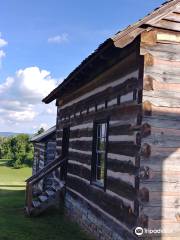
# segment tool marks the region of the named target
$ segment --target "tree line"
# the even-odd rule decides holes
[[[26,165],[31,166],[32,166],[33,160],[33,153],[34,155],[33,145],[30,141],[30,136],[27,134],[18,134],[20,135],[9,137],[0,137],[0,159],[4,159],[8,160],[6,162],[8,166],[11,166],[15,168],[20,168]]]

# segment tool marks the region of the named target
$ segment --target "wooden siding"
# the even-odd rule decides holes
[[[57,149],[61,152],[62,142],[62,133],[63,127],[70,125],[69,156],[67,182],[67,187],[73,191],[78,193],[86,199],[108,213],[118,221],[131,229],[135,226],[138,215],[137,201],[138,183],[138,174],[137,169],[139,165],[139,158],[140,146],[139,135],[141,131],[141,106],[140,99],[142,87],[142,79],[139,70],[139,64],[140,62],[138,49],[137,48],[111,69],[88,84],[69,95],[59,100],[57,124]],[[93,129],[93,122],[96,120],[105,119],[109,117],[109,139],[107,161],[107,178],[106,191],[100,188],[90,184],[91,176],[91,163],[92,151]]]
[[[179,198],[179,192],[180,188],[179,184],[180,170],[180,112],[180,83],[179,79],[180,73],[180,33],[161,29],[154,29],[141,35],[141,54],[144,55],[144,75],[143,106],[144,114],[143,123],[149,129],[144,136],[141,142],[142,146],[145,150],[141,157],[140,180],[140,188],[139,195],[141,203],[140,210],[140,217],[142,221],[147,216],[149,228],[164,229],[171,236],[180,236],[180,225],[178,217],[180,213]],[[179,13],[172,13],[155,25],[156,26],[165,28],[167,27],[173,30],[180,30]],[[178,20],[175,24],[173,19]]]

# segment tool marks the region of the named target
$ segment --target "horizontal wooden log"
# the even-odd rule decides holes
[[[164,65],[160,66],[158,64],[154,66],[147,66],[145,67],[144,72],[146,75],[150,75],[155,79],[158,81],[163,82],[175,83],[179,83],[178,78],[180,71],[178,67],[168,66]]]
[[[45,152],[45,146],[43,147],[37,147],[37,145],[34,149],[36,150],[34,151],[40,151]]]
[[[74,138],[87,137],[92,137],[93,135],[93,129],[91,128],[84,128],[86,129],[81,129],[71,130],[70,133],[70,138]]]
[[[79,98],[79,97],[85,95],[83,94],[92,91],[97,88],[108,83],[109,85],[109,80],[110,78],[112,82],[116,81],[118,78],[130,73],[131,72],[137,69],[136,52],[134,51],[132,52],[131,52],[129,56],[127,56],[120,62],[114,66],[110,69],[106,71],[102,74],[97,77],[97,78],[93,80],[89,83],[82,87],[78,89],[74,92],[68,95],[64,96],[60,103],[62,105],[64,105],[70,102],[75,99]],[[129,65],[128,67],[126,66]]]
[[[159,147],[180,148],[180,136],[169,136],[162,134],[154,134],[144,139],[142,139],[141,143],[143,144],[148,142],[148,144]]]
[[[62,126],[65,126],[70,123],[71,127],[74,126],[84,123],[90,123],[94,121],[95,120],[109,118],[107,117],[111,116],[111,120],[117,120],[121,121],[122,124],[128,123],[132,123],[132,121],[134,125],[137,121],[137,116],[140,111],[141,113],[141,108],[140,104],[131,103],[127,105],[115,106],[108,109],[104,109],[99,111],[90,113],[86,115],[83,115],[77,118],[61,123]]]
[[[61,107],[61,114],[65,108],[66,110],[76,106],[76,107],[83,103],[83,104],[89,102],[87,103],[91,103],[93,99],[93,96],[100,100],[107,96],[108,92],[112,98],[113,94],[115,96],[113,92],[111,91],[114,89],[116,93],[115,87],[118,87],[121,94],[122,95],[126,94],[133,87],[130,87],[129,89],[128,84],[136,86],[136,85],[138,85],[133,83],[135,82],[130,80],[136,79],[136,84],[137,82],[137,71],[125,75],[124,77],[117,78],[116,81],[112,82],[112,81],[109,83],[105,85],[102,85],[103,84],[102,82],[100,87],[96,88],[89,92],[84,92],[84,95],[73,100],[67,104]],[[125,90],[125,86],[127,85],[127,90]],[[126,83],[124,82],[129,81]],[[121,89],[120,87],[121,85]]]
[[[170,107],[174,108],[174,107],[178,108],[179,107],[178,103],[180,100],[180,94],[179,92],[169,91],[148,91],[144,90],[143,97],[143,101],[147,101],[151,102],[152,105],[166,107]]]
[[[158,115],[154,116],[144,116],[143,121],[144,123],[148,123],[151,127],[163,128],[167,128],[168,130],[168,128],[180,130],[180,123],[178,118],[176,115],[174,118],[170,118],[169,116],[162,115],[164,116]]]
[[[134,166],[136,165],[133,165],[131,161],[121,161],[116,159],[112,159],[108,158],[107,161],[107,167],[108,169],[113,171],[115,172],[119,172],[126,173],[135,174],[137,171],[137,167]]]
[[[86,123],[81,123],[77,125],[73,126],[70,128],[70,132],[73,132],[75,130],[82,130],[88,128],[88,129],[92,129],[93,127],[93,122],[90,122]]]
[[[146,75],[150,75],[152,78],[156,79],[156,81],[164,83],[172,83],[177,84],[179,83],[178,74],[174,73],[174,75],[171,71],[171,73],[164,71],[157,71],[155,68],[153,69],[149,67],[148,69],[148,66],[145,70],[144,74]]]
[[[152,46],[150,46],[146,44],[141,44],[141,53],[142,55],[149,54],[154,57],[160,59],[172,61],[179,61],[180,59],[180,46],[176,44],[168,44],[156,43],[156,45]],[[180,34],[178,37],[179,38]]]
[[[132,102],[133,98],[133,91],[138,88],[138,82],[137,78],[130,78],[123,83],[119,85],[114,87],[110,87],[99,93],[93,95],[76,103],[71,106],[67,107],[66,108],[61,110],[60,113],[61,117],[65,117],[65,116],[73,114],[80,111],[81,113],[83,110],[87,110],[87,107],[90,108],[98,104],[106,103],[104,102],[106,101],[110,101],[118,96],[122,97],[121,98],[121,102],[127,102],[131,100]],[[131,98],[127,98],[128,93],[132,93],[130,97]]]
[[[85,154],[78,152],[69,151],[69,159],[72,160],[79,161],[77,162],[83,163],[89,165],[91,164],[91,155]]]
[[[130,200],[135,200],[137,196],[136,193],[136,189],[131,185],[123,181],[122,181],[119,179],[112,177],[108,176],[107,179],[107,189],[111,190],[112,191],[121,196]]]
[[[180,169],[179,164],[178,166],[180,154],[180,149],[172,148],[162,148],[154,146],[151,145],[151,154],[149,159],[148,160],[142,156],[141,158],[141,162],[142,166],[147,165],[151,168],[158,171],[161,171],[163,167],[164,172],[165,171],[179,171]]]
[[[144,187],[148,189],[153,192],[154,190],[154,192],[158,192],[165,191],[173,193],[178,193],[180,190],[180,185],[178,180],[170,182],[160,181],[149,181],[143,180],[145,181],[141,181],[140,186],[140,188],[143,188]]]
[[[67,179],[67,186],[73,189],[81,194],[89,200],[96,204],[105,211],[120,221],[126,224],[131,227],[135,226],[136,219],[135,215],[129,210],[131,209],[127,207],[122,203],[124,202],[114,195],[111,195],[105,192],[99,188],[89,184],[89,182],[85,181],[83,181],[79,178],[72,175],[68,174]]]
[[[173,93],[174,93],[174,96],[172,97],[177,97],[179,96],[175,94],[179,94],[180,90],[180,83],[170,83],[160,82],[155,79],[150,75],[145,75],[144,80],[144,90],[149,91],[156,90],[154,91],[159,91],[158,94],[163,94],[162,90],[163,92],[164,90],[167,94],[170,90],[170,94]]]
[[[154,145],[151,145],[151,158],[157,158],[157,160],[160,159],[164,158],[165,161],[168,157],[169,159],[169,155],[173,160],[173,161],[179,157],[180,150],[179,148],[175,148],[171,147],[172,148],[164,147],[158,147]]]
[[[175,31],[172,31],[167,29],[163,29],[153,28],[152,30],[148,31],[144,31],[141,35],[141,48],[148,47],[149,49],[159,47],[160,45],[160,51],[161,49],[161,47],[167,47],[167,44],[171,47],[170,44],[173,45],[177,45],[180,41],[180,36],[179,32]],[[163,51],[165,52],[168,52],[168,49],[167,48]],[[165,46],[161,46],[161,45],[165,44],[163,45]],[[141,54],[143,54],[142,51]],[[164,21],[163,19],[162,21]]]
[[[132,174],[127,173],[117,172],[107,169],[107,178],[109,178],[109,177],[117,180],[118,181],[124,182],[134,187],[137,187],[135,186],[136,184],[136,179],[135,181],[136,176]]]
[[[132,126],[131,124],[119,125],[118,124],[113,126],[113,125],[110,124],[109,129],[109,135],[133,135],[135,130],[136,132],[138,128],[139,130],[138,126]]]
[[[180,171],[176,170],[174,166],[174,170],[168,170],[166,166],[166,170],[164,170],[164,167],[160,166],[156,167],[158,168],[162,167],[161,168],[158,172],[158,170],[155,170],[149,167],[150,166],[146,163],[147,164],[141,164],[140,176],[140,180],[141,178],[143,182],[144,178],[147,181],[158,181],[173,182],[178,181],[176,180],[180,178]]]
[[[68,173],[79,176],[80,177],[90,181],[91,177],[91,166],[88,167],[82,164],[78,164],[78,161],[77,163],[74,161],[69,160],[68,163]]]
[[[156,104],[163,105],[171,105],[172,101],[171,100],[171,104],[166,98],[166,102],[164,101],[163,101],[161,97],[159,104],[157,100],[158,99],[153,99],[145,96],[145,97],[143,98],[147,100],[143,102],[143,107],[144,115],[145,117],[149,116],[153,116],[154,118],[161,119],[167,119],[170,121],[172,120],[177,121],[180,115],[180,108],[178,107],[163,106],[159,106],[153,105]],[[153,101],[154,104],[152,104],[150,101]],[[174,102],[173,102],[173,104],[178,104]],[[163,102],[162,104],[161,99]]]
[[[111,159],[114,160],[112,159],[118,160],[124,162],[128,162],[132,164],[133,165],[137,164],[136,163],[136,157],[134,156],[129,156],[117,154],[109,153],[108,151],[107,156],[107,158]]]
[[[42,147],[46,146],[45,145],[45,143],[35,143],[35,146]]]
[[[132,230],[114,217],[109,214],[97,205],[95,204],[87,198],[86,198],[81,194],[74,190],[68,187],[67,188],[67,193],[66,195],[68,200],[70,195],[70,200],[71,202],[74,201],[79,204],[80,204],[83,209],[89,209],[90,213],[94,215],[97,219],[99,219],[105,224],[112,230],[121,236],[126,236],[127,239],[134,239],[134,235]],[[94,219],[91,220],[94,222]],[[72,214],[72,212],[69,213]]]
[[[171,30],[180,31],[180,23],[178,22],[174,22],[169,20],[163,19],[158,22],[153,24],[152,25],[152,26],[162,28]]]
[[[129,156],[135,156],[137,155],[139,151],[139,147],[131,142],[109,142],[108,147],[108,152],[116,154],[119,154]]]
[[[112,141],[111,136],[109,136],[108,148],[110,153],[113,153],[118,154],[116,153],[122,154],[122,155],[128,151],[129,151],[129,155],[127,156],[133,156],[138,152],[139,148],[135,143],[134,145],[134,141]],[[69,147],[75,149],[85,151],[91,151],[92,149],[92,141],[76,140],[74,140],[69,142]]]
[[[92,141],[83,141],[75,140],[77,141],[73,141],[69,142],[69,147],[75,149],[84,151],[88,150],[86,151],[91,151],[92,149]]]
[[[159,220],[164,219],[168,219],[175,222],[176,220],[176,216],[179,212],[180,207],[173,208],[173,207],[166,208],[162,206],[146,206],[144,207],[143,208],[143,213],[149,217],[149,218],[158,220],[159,218]]]
[[[175,12],[173,12],[169,14],[165,17],[163,18],[166,20],[180,22],[180,14]]]
[[[108,138],[109,142],[122,142],[123,144],[126,143],[124,144],[131,142],[129,143],[135,144],[136,144],[136,143],[138,140],[138,132],[137,134],[135,133],[132,135],[109,135]]]
[[[180,194],[179,193],[163,192],[164,191],[156,192],[151,192],[150,190],[149,194],[149,198],[148,203],[143,203],[143,206],[149,206],[153,207],[154,206],[163,207],[163,206],[167,208],[169,207],[173,207],[176,208],[180,206],[179,201]]]

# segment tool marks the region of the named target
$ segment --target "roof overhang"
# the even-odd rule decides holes
[[[43,102],[47,104],[61,96],[61,95],[68,87],[70,82],[77,78],[77,75],[82,71],[89,65],[93,64],[93,61],[107,49],[113,46],[117,48],[123,48],[130,44],[135,38],[143,32],[145,31],[149,31],[154,24],[155,23],[160,20],[171,12],[174,11],[180,2],[180,0],[171,0],[164,3],[158,8],[154,10],[151,14],[149,14],[144,18],[140,20],[134,24],[129,26],[124,30],[115,34],[114,36],[108,39],[103,43],[89,56],[71,73],[69,75],[64,81],[47,96],[42,100]]]
[[[32,136],[30,140],[32,142],[39,142],[44,140],[49,137],[56,132],[56,126],[54,126],[49,129],[40,134]]]

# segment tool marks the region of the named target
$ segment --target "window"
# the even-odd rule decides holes
[[[105,187],[106,169],[107,148],[108,130],[108,122],[106,121],[103,121],[99,122],[95,122],[94,125],[94,134],[93,143],[92,162],[92,183],[96,183],[95,184],[100,186]]]

